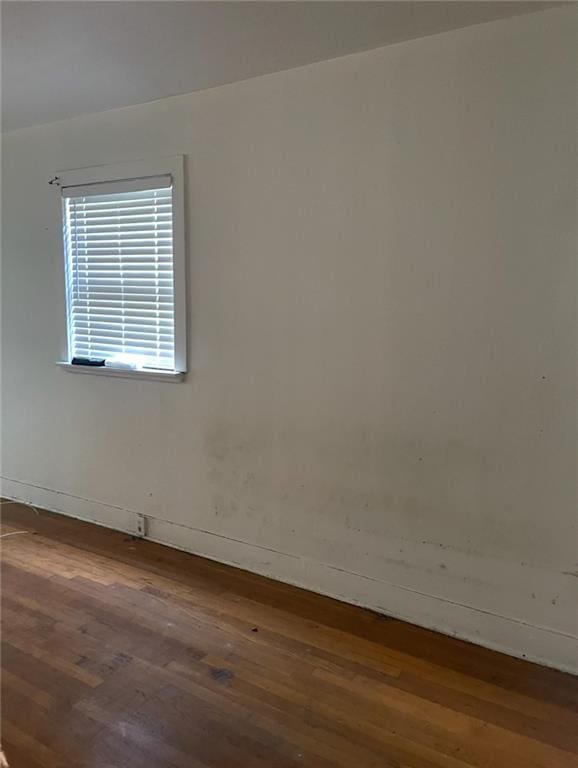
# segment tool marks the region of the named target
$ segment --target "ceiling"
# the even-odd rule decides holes
[[[96,2],[35,2],[3,0],[2,5],[2,130],[10,130],[203,89],[421,36],[545,8],[553,3],[529,2],[247,2],[132,1]]]

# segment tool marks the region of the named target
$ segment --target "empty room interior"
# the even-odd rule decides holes
[[[1,2],[2,243],[1,346],[1,767],[22,768],[578,768],[577,185],[578,5],[571,2],[384,2],[58,1]]]

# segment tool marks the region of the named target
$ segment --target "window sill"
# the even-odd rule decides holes
[[[181,372],[143,370],[125,369],[102,366],[93,366],[73,365],[67,362],[57,362],[56,364],[64,370],[75,373],[122,378],[126,378],[176,383],[184,380],[185,373]]]

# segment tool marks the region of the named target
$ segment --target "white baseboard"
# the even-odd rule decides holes
[[[511,655],[578,675],[578,638],[568,634],[432,595],[304,557],[278,551],[240,540],[147,516],[149,540],[237,567],[365,608]],[[121,531],[136,535],[138,512],[12,479],[2,478],[1,496]]]
[[[136,534],[136,515],[132,511],[101,502],[88,499],[82,497],[9,478],[1,477],[1,483],[0,494],[3,498],[18,501],[50,511],[60,513],[116,530]]]

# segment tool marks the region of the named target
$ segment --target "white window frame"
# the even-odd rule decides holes
[[[184,197],[184,158],[179,156],[158,159],[84,168],[58,172],[51,183],[56,181],[61,190],[67,187],[81,186],[106,182],[124,181],[157,176],[170,175],[172,179],[173,248],[174,292],[174,314],[175,320],[174,331],[175,371],[158,371],[125,369],[102,366],[92,366],[72,365],[69,344],[68,316],[66,319],[66,343],[65,360],[57,363],[62,369],[78,373],[127,378],[146,379],[160,381],[181,381],[187,370],[187,305]],[[66,259],[66,249],[63,230],[61,225],[62,251]]]

